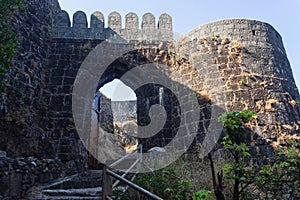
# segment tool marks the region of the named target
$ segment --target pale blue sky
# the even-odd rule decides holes
[[[104,14],[106,22],[109,13],[113,11],[119,12],[122,16],[123,22],[126,14],[129,12],[134,12],[141,18],[144,13],[149,12],[153,13],[156,17],[156,22],[160,14],[167,13],[171,15],[173,19],[173,27],[174,31],[183,34],[203,24],[222,19],[235,18],[241,18],[254,19],[266,22],[270,24],[281,34],[293,71],[298,87],[300,86],[300,56],[299,52],[300,46],[300,0],[250,0],[246,1],[242,0],[171,0],[98,0],[89,0],[85,1],[79,0],[59,0],[62,9],[66,10],[71,17],[76,11],[81,10],[88,14],[88,18],[95,11],[100,11]]]

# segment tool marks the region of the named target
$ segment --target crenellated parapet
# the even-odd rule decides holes
[[[69,15],[66,11],[62,10],[57,14],[54,22],[53,33],[53,38],[78,39],[98,39],[102,40],[114,38],[129,41],[173,41],[173,33],[172,20],[171,16],[165,13],[160,16],[157,23],[154,15],[150,13],[145,13],[142,17],[141,26],[140,28],[139,22],[139,18],[136,14],[132,12],[128,13],[125,17],[125,27],[122,26],[122,16],[117,12],[113,12],[108,15],[107,24],[107,28],[105,25],[105,20],[104,16],[101,12],[97,11],[92,14],[90,18],[90,27],[88,24],[87,16],[83,11],[78,11],[73,15],[72,26]]]

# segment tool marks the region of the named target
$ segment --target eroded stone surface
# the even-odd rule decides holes
[[[166,70],[169,80],[194,92],[197,96],[200,107],[200,118],[198,134],[194,144],[202,142],[210,122],[212,105],[215,103],[220,112],[235,110],[249,109],[258,112],[257,117],[250,126],[254,132],[251,138],[251,152],[272,155],[271,143],[286,134],[299,133],[300,117],[299,96],[281,38],[277,31],[269,24],[252,20],[224,20],[204,25],[195,29],[172,43],[172,19],[166,14],[159,17],[159,25],[157,29],[153,14],[145,14],[142,19],[142,29],[136,28],[137,17],[133,13],[129,15],[124,30],[121,25],[121,16],[117,13],[109,15],[108,24],[109,28],[105,28],[101,22],[103,16],[99,13],[94,13],[91,28],[87,27],[85,14],[81,12],[75,15],[74,27],[70,27],[70,20],[66,13],[61,11],[56,0],[48,1],[28,0],[28,13],[14,21],[13,28],[20,36],[20,43],[12,66],[5,78],[9,83],[1,100],[0,133],[0,159],[4,159],[4,169],[0,173],[8,171],[15,175],[6,175],[2,178],[8,183],[12,180],[18,185],[12,193],[20,195],[19,182],[25,180],[22,170],[30,165],[26,162],[12,157],[21,157],[25,159],[31,156],[37,157],[41,162],[42,169],[34,176],[41,182],[51,181],[55,173],[45,170],[49,164],[43,165],[46,158],[54,159],[56,156],[62,162],[61,169],[65,174],[72,174],[87,170],[88,157],[87,152],[77,133],[72,114],[72,98],[73,84],[81,64],[88,54],[99,44],[109,38],[123,38],[122,42],[130,41],[134,51],[125,54],[110,65],[103,77],[99,77],[98,88],[116,78],[120,78],[127,72],[137,66],[148,63],[159,63],[167,66]],[[152,105],[158,104],[163,105],[167,113],[165,126],[156,136],[149,139],[142,139],[145,149],[155,146],[163,146],[171,142],[180,127],[180,106],[177,101],[189,102],[189,96],[176,97],[172,92],[160,85],[151,84],[137,89],[137,123],[143,126],[151,123],[149,112]],[[123,81],[132,88],[142,81],[141,75]],[[195,131],[190,124],[190,120],[183,123],[187,136]],[[108,122],[108,128],[112,128],[111,113],[107,102],[108,114],[104,117]],[[99,54],[109,56],[109,52],[102,50]],[[20,168],[9,167],[15,161]],[[7,187],[3,186],[4,194],[8,196]],[[24,188],[32,184],[21,182]],[[122,48],[122,44],[116,44],[116,48]],[[220,94],[220,90],[226,95],[226,99]],[[186,144],[185,149],[194,148]]]

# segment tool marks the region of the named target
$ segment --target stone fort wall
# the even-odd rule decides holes
[[[231,19],[214,22],[198,27],[177,40],[175,44],[177,52],[185,52],[183,56],[192,63],[190,64],[199,69],[203,77],[203,84],[209,99],[215,99],[217,104],[221,104],[225,100],[217,98],[218,93],[214,91],[215,84],[220,80],[224,83],[217,92],[223,91],[226,95],[225,107],[227,111],[249,109],[257,112],[257,117],[251,126],[254,131],[252,143],[254,143],[253,152],[260,152],[268,155],[272,152],[270,144],[283,134],[294,133],[299,133],[300,118],[299,93],[294,80],[292,72],[280,34],[270,25],[266,23],[254,20],[238,19]]]
[[[56,13],[61,9],[57,0],[42,1],[36,0],[24,0],[27,7],[26,13],[18,15],[13,18],[11,27],[17,34],[17,38],[19,45],[16,51],[15,56],[12,62],[12,66],[4,77],[4,81],[7,81],[5,90],[0,101],[0,149],[7,152],[7,156],[35,156],[39,158],[53,157],[53,149],[48,138],[53,136],[53,134],[48,135],[44,128],[48,126],[48,119],[46,115],[47,106],[47,102],[43,95],[46,93],[45,87],[47,83],[45,71],[48,64],[48,41],[51,34],[52,26]]]
[[[8,72],[7,77],[9,84],[5,94],[1,101],[0,140],[0,150],[6,151],[8,156],[35,156],[39,158],[58,158],[64,163],[63,170],[70,174],[86,169],[87,153],[79,138],[75,127],[71,108],[73,83],[82,62],[95,46],[106,40],[119,38],[122,42],[138,40],[153,44],[149,49],[137,51],[136,55],[125,57],[109,69],[99,86],[121,76],[133,66],[144,63],[144,61],[168,64],[171,70],[179,72],[181,77],[174,77],[170,76],[170,80],[179,81],[183,77],[187,80],[184,84],[204,99],[199,99],[201,106],[202,125],[197,140],[201,140],[206,131],[211,103],[202,100],[207,99],[228,111],[233,110],[250,109],[258,112],[258,116],[252,126],[255,133],[252,137],[254,146],[251,150],[255,152],[263,152],[267,154],[271,152],[270,142],[275,141],[283,133],[298,133],[300,124],[299,93],[295,85],[290,65],[280,35],[271,25],[259,21],[239,19],[218,21],[201,26],[183,36],[174,42],[173,46],[168,49],[159,49],[158,41],[173,42],[171,18],[163,13],[156,27],[152,14],[145,14],[142,19],[142,28],[138,27],[136,14],[131,13],[126,16],[126,27],[122,29],[120,16],[116,13],[109,14],[108,27],[105,28],[103,15],[94,13],[88,28],[86,15],[81,11],[74,14],[72,28],[68,14],[60,9],[57,1],[25,0],[29,7],[29,12],[23,17],[17,17],[14,23],[14,30],[20,34],[21,40],[14,62],[14,67]],[[169,113],[166,125],[158,137],[145,141],[145,145],[163,145],[169,142],[176,133],[178,121],[178,104],[174,103],[174,96],[167,90],[163,99]],[[137,107],[138,120],[143,126],[149,122],[149,109],[151,105],[159,103],[159,85],[137,91],[138,102]],[[219,90],[226,94],[226,101],[220,99]],[[126,84],[134,86],[135,80],[127,80]],[[224,83],[220,87],[219,80]]]

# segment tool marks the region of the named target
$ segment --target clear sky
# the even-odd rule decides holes
[[[76,11],[81,10],[88,14],[88,18],[95,11],[100,11],[104,14],[106,22],[109,12],[116,11],[120,13],[124,22],[125,15],[129,12],[134,12],[141,18],[144,13],[149,12],[153,13],[156,17],[156,22],[160,14],[167,13],[171,15],[173,19],[173,31],[183,34],[201,25],[214,21],[231,18],[243,18],[259,20],[270,24],[281,34],[294,75],[298,88],[300,87],[300,56],[299,52],[300,46],[300,0],[214,0],[104,0],[59,0],[62,9],[67,11],[71,17]],[[126,91],[121,85],[121,91]],[[120,100],[115,94],[116,100]],[[106,90],[111,90],[112,86]]]

